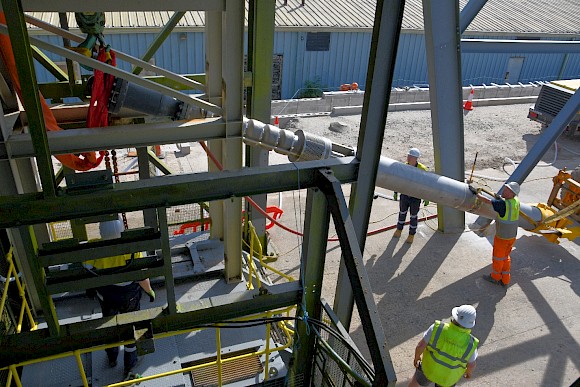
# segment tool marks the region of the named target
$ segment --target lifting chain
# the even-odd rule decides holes
[[[114,178],[114,183],[120,183],[120,179],[118,173],[118,162],[116,150],[112,149],[110,153],[106,150],[105,157],[105,165],[108,170],[112,170]],[[121,214],[125,230],[129,229],[128,228],[128,224],[127,217],[125,212]],[[113,165],[111,166],[111,160]],[[110,158],[109,154],[112,156]]]

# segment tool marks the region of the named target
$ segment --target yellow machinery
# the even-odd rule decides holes
[[[575,222],[580,221],[580,185],[579,181],[580,169],[577,168],[574,172],[574,176],[564,169],[559,171],[558,175],[553,178],[554,185],[546,204],[539,203],[535,206],[542,212],[542,219],[539,223],[528,220],[536,224],[536,228],[530,231],[542,234],[545,238],[554,243],[559,243],[559,238],[565,238],[573,240],[580,235],[580,227],[567,227]]]

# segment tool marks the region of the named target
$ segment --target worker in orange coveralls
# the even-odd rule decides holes
[[[511,262],[510,253],[515,242],[517,234],[520,208],[520,202],[517,196],[520,191],[520,187],[518,183],[514,182],[510,182],[504,185],[504,189],[500,198],[490,199],[480,194],[477,195],[478,199],[491,204],[493,208],[498,214],[496,221],[496,232],[494,238],[492,264],[492,271],[491,275],[485,275],[484,279],[488,281],[506,287],[510,281],[510,270]]]

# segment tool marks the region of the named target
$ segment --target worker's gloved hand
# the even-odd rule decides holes
[[[423,203],[424,206],[428,206],[430,203],[430,201],[426,200],[424,200]]]
[[[499,194],[495,193],[494,196],[494,198],[499,200],[500,198],[501,200],[501,196]]]
[[[155,300],[156,295],[153,289],[150,289],[152,290],[148,293],[147,293],[149,297],[149,301],[152,302],[156,301]]]
[[[475,195],[477,195],[477,189],[471,185],[468,186],[470,191]]]
[[[398,194],[399,193],[395,192],[393,194],[393,199],[396,201],[398,201]]]

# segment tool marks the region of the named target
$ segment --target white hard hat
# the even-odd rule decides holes
[[[416,148],[411,148],[408,153],[408,155],[419,158],[421,156],[421,152]]]
[[[99,229],[102,239],[106,240],[113,239],[121,237],[121,232],[124,231],[124,226],[120,220],[115,220],[111,221],[107,221],[99,223]]]
[[[504,184],[504,187],[506,187],[510,189],[515,195],[518,195],[520,191],[520,185],[516,182],[510,182],[506,184]]]
[[[465,328],[470,329],[475,326],[476,314],[476,310],[473,306],[469,305],[462,305],[452,309],[452,316],[455,321],[460,325]]]

